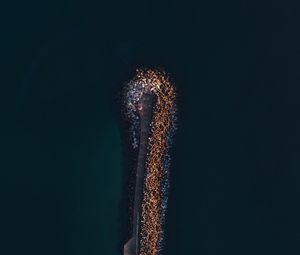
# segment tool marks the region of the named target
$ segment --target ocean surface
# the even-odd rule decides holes
[[[165,255],[283,254],[290,255],[299,254],[300,227],[299,212],[300,179],[299,168],[300,137],[299,98],[299,42],[297,7],[278,1],[219,1],[198,3],[190,1],[145,1],[97,3],[86,1],[30,1],[5,2],[0,10],[2,19],[0,97],[1,128],[0,193],[0,254],[7,255],[120,255],[124,233],[126,179],[131,168],[125,130],[120,117],[120,90],[123,84],[131,78],[136,67],[161,67],[169,73],[178,91],[178,130],[175,136],[172,151],[170,198],[167,217]]]

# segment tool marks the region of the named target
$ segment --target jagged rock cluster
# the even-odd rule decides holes
[[[143,197],[141,219],[140,248],[140,255],[158,255],[162,249],[163,236],[163,231],[167,206],[169,182],[169,171],[170,159],[169,150],[172,142],[172,138],[176,128],[176,92],[168,77],[163,71],[150,69],[138,69],[135,76],[125,88],[126,109],[126,113],[132,124],[131,132],[132,136],[132,144],[133,148],[137,148],[139,143],[139,121],[138,104],[140,99],[146,92],[155,95],[155,104],[153,108],[153,117],[151,123],[151,132],[148,139],[148,151],[146,163],[146,172],[144,182],[144,192]]]

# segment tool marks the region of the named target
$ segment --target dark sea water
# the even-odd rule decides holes
[[[73,1],[29,1],[9,1],[1,6],[1,57],[2,69],[0,91],[1,117],[0,206],[0,254],[7,255],[78,255],[119,255],[124,234],[124,222],[126,218],[126,179],[130,170],[130,154],[126,145],[126,131],[121,121],[119,92],[122,84],[130,78],[135,68],[141,66],[159,66],[169,72],[178,90],[179,122],[172,152],[170,200],[167,218],[165,255],[284,254],[290,255],[299,254],[300,228],[299,214],[300,176],[299,59],[298,6],[278,1],[217,1],[213,2],[169,1],[143,1],[102,3]]]

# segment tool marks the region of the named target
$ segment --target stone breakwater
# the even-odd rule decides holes
[[[165,72],[155,69],[138,69],[134,77],[125,87],[125,103],[126,113],[131,123],[131,139],[133,148],[138,148],[140,137],[140,125],[143,112],[143,108],[142,99],[144,95],[153,95],[155,102],[153,106],[147,145],[147,155],[144,163],[146,171],[144,175],[143,190],[140,212],[138,216],[139,222],[139,228],[136,244],[136,250],[133,254],[140,255],[159,255],[163,245],[165,216],[167,208],[169,181],[169,172],[170,158],[169,151],[172,141],[173,135],[176,129],[176,91]]]

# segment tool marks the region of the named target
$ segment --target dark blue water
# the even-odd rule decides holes
[[[1,4],[1,76],[0,94],[1,131],[0,192],[1,196],[0,253],[5,255],[26,254],[98,254],[109,255],[120,254],[120,244],[124,234],[124,198],[126,191],[124,183],[129,169],[123,127],[120,123],[118,93],[122,83],[129,79],[136,66],[161,66],[171,74],[178,89],[179,122],[172,153],[170,201],[167,222],[165,255],[188,254],[299,254],[300,223],[299,218],[299,130],[299,44],[297,6],[279,1],[250,1],[215,2],[145,1],[99,3],[72,1],[15,1]]]

